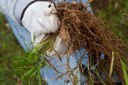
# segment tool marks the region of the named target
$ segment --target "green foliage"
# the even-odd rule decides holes
[[[40,70],[44,65],[45,64],[44,60],[40,60],[40,54],[39,56],[38,52],[36,52],[32,51],[32,52],[25,54],[25,56],[15,58],[14,63],[13,61],[15,72],[16,74],[23,78],[20,80],[24,81],[26,78],[29,82],[30,84],[33,80],[37,80],[35,82],[36,84],[38,80],[40,84],[40,81],[39,81],[41,77],[40,74]]]
[[[11,29],[5,26],[6,22],[5,18],[4,18],[3,14],[0,14],[0,85],[17,85],[18,83],[18,82],[15,78],[14,76],[16,75],[13,70],[13,62],[14,58],[19,56],[23,55],[23,51],[19,45],[14,35],[13,34]]]
[[[128,69],[127,65],[123,62],[124,61],[120,59],[122,67],[123,75],[125,82],[126,85],[128,85]]]
[[[14,65],[15,73],[16,73],[21,77],[23,78],[20,80],[24,81],[26,78],[28,81],[28,82],[27,85],[28,85],[28,83],[32,83],[33,81],[34,80],[35,80],[34,82],[35,83],[30,85],[43,85],[41,84],[45,82],[42,82],[43,80],[42,76],[40,74],[40,70],[47,65],[47,61],[45,59],[47,50],[51,48],[52,48],[54,40],[54,38],[52,37],[50,38],[49,38],[46,40],[45,40],[34,48],[29,52],[24,55],[25,56],[15,58],[13,63]]]

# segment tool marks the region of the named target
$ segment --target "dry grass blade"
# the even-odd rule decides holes
[[[61,75],[56,78],[56,80],[64,76],[65,74],[66,76],[66,73],[62,73]]]
[[[114,62],[114,52],[112,52],[112,56],[110,69],[109,74],[109,78],[111,78],[113,70]]]
[[[51,65],[51,62],[48,60],[47,59],[45,56],[44,58],[49,65],[58,73],[60,73],[55,67],[52,63]]]

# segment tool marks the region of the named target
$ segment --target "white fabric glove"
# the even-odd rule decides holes
[[[45,2],[41,1],[37,1],[39,2],[36,2],[30,5],[26,10],[24,16],[22,20],[22,23],[30,33],[31,35],[31,39],[33,43],[34,47],[35,46],[39,43],[40,43],[43,38],[45,35],[46,34],[51,32],[55,32],[58,28],[60,23],[56,14],[55,13],[57,12],[55,8],[54,3],[43,1]],[[61,38],[58,36],[56,39],[55,43],[54,44],[54,49],[61,55],[63,54],[64,55],[66,51],[66,47],[63,43]],[[50,55],[55,54],[56,53],[52,51],[52,52],[47,53]]]
[[[56,40],[54,44],[54,48],[58,53],[60,56],[64,56],[65,55],[67,50],[67,46],[65,42],[64,43],[62,39],[59,35],[58,37],[57,35]]]
[[[24,14],[24,16],[22,20],[22,23],[31,34],[31,39],[34,45],[37,45],[42,40],[46,33],[49,33],[54,32],[58,29],[59,25],[59,21],[57,15],[55,13],[57,12],[55,8],[54,3],[53,3],[46,1],[40,1],[36,2],[30,5],[26,10]]]

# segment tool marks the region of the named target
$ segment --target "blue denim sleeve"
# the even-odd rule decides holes
[[[47,58],[55,67],[59,72],[56,72],[52,67],[48,66],[45,67],[41,69],[41,74],[44,79],[45,79],[48,84],[49,85],[73,85],[73,83],[71,79],[72,79],[76,80],[74,79],[78,78],[78,83],[77,81],[76,85],[86,85],[86,82],[84,82],[88,79],[86,77],[81,74],[78,67],[76,66],[78,66],[78,62],[80,58],[80,57],[83,53],[86,50],[82,48],[80,50],[73,54],[69,57],[66,56],[62,57],[62,61],[59,60],[59,58],[51,56],[48,56]],[[82,61],[83,63],[88,65],[88,55],[86,54],[85,53],[84,58]],[[67,64],[68,62],[68,66]]]
[[[11,18],[15,17],[13,15],[13,10],[15,5],[17,1],[18,0],[0,0],[0,12],[1,12],[7,16],[10,16]]]
[[[31,39],[30,36],[30,32],[26,30],[27,29],[22,26],[17,22],[8,16],[6,16],[7,21],[8,21],[10,26],[11,26],[13,32],[17,39],[19,43],[25,51],[28,51],[32,49]]]

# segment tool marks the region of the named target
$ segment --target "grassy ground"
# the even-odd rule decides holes
[[[0,14],[0,85],[19,85],[19,84],[15,78],[16,74],[15,76],[13,64],[13,63],[15,59],[13,58],[17,57],[25,55],[22,49],[19,45],[17,41],[10,28],[7,28],[5,25],[6,21],[2,14]],[[103,7],[104,6],[101,6],[95,10],[94,10],[97,16],[101,18],[116,34],[124,40],[127,45],[128,43],[128,35],[127,37],[128,31],[128,1],[126,0],[110,0],[110,2],[108,2],[107,6]],[[99,0],[101,1],[103,0]]]
[[[0,16],[0,85],[14,85],[18,84],[15,82],[17,82],[14,77],[15,77],[15,76],[14,72],[12,68],[13,68],[13,63],[12,63],[15,57],[17,57],[23,55],[23,51],[19,45],[16,39],[13,34],[11,29],[6,27],[5,25],[6,21],[3,15],[1,13]]]

